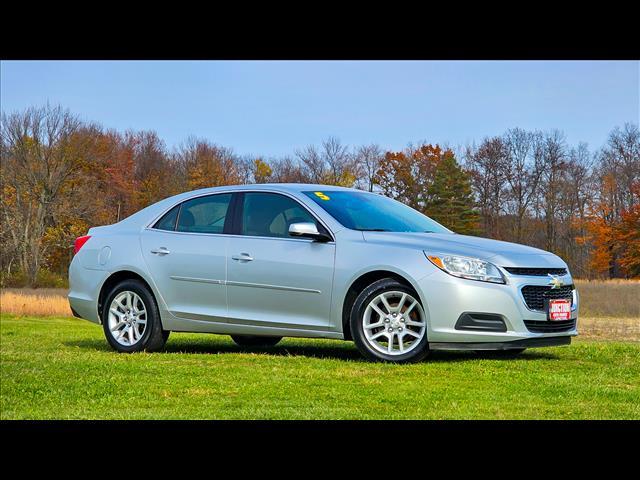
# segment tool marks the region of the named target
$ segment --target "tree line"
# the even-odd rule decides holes
[[[19,282],[35,286],[46,273],[66,275],[73,240],[93,226],[113,223],[158,200],[180,192],[211,186],[272,182],[317,183],[354,187],[391,196],[426,214],[456,232],[527,244],[557,253],[565,259],[576,277],[593,278],[640,277],[640,133],[636,123],[613,127],[605,145],[591,152],[586,144],[569,145],[561,130],[531,131],[515,128],[475,144],[453,148],[425,141],[394,152],[375,144],[349,147],[333,136],[280,158],[242,156],[205,138],[190,137],[171,151],[154,131],[112,131],[94,123],[81,121],[78,116],[60,106],[48,105],[2,114],[0,132],[2,198],[0,240],[3,285]]]

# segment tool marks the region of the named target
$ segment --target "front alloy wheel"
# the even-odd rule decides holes
[[[409,288],[393,279],[385,279],[375,282],[364,290],[355,301],[352,312],[351,327],[355,343],[363,354],[371,359],[398,362],[406,362],[417,361],[425,357],[428,353],[428,346],[426,336],[426,320],[424,311],[415,293]]]

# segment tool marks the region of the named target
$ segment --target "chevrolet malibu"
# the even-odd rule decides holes
[[[423,360],[431,350],[490,350],[500,354],[517,354],[531,347],[567,345],[577,333],[578,296],[566,263],[552,253],[523,245],[457,234],[410,207],[382,195],[333,186],[296,184],[276,184],[209,188],[180,194],[160,201],[115,224],[91,228],[87,235],[77,239],[69,272],[70,287],[69,300],[74,315],[102,325],[108,343],[119,352],[154,351],[163,347],[171,331],[228,334],[240,346],[274,346],[284,336],[353,340],[362,354],[369,359],[396,362]]]

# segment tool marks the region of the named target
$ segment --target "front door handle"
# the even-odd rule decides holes
[[[232,258],[233,260],[249,262],[247,261],[253,261],[253,257],[250,254],[246,253],[241,253],[239,254],[233,255]]]
[[[165,247],[159,247],[161,248],[151,250],[152,255],[153,254],[161,255],[166,255],[170,253],[170,251]]]

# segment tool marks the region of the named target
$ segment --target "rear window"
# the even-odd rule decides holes
[[[182,203],[178,218],[176,230],[181,232],[204,233],[223,233],[227,214],[231,199],[232,194],[218,194],[215,195],[200,197]]]
[[[181,205],[177,205],[164,215],[161,219],[157,221],[153,228],[161,230],[174,231],[175,229],[179,209]]]

